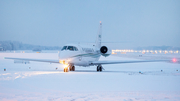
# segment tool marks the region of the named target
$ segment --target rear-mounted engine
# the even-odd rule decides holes
[[[106,57],[110,55],[111,54],[111,50],[106,47],[107,46],[102,46],[100,49],[101,55]]]

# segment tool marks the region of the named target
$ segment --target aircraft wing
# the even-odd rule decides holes
[[[14,58],[8,57],[4,57],[4,59],[10,59],[15,60],[28,61],[33,61],[42,62],[55,63],[59,63],[59,60],[53,60],[39,59],[35,59],[21,58]]]
[[[99,65],[104,64],[102,65],[107,64],[119,64],[132,63],[137,63],[150,62],[174,62],[171,60],[137,60],[131,61],[127,60],[129,61],[96,61],[89,64],[92,65]]]

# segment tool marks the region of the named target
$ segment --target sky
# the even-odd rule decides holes
[[[125,46],[129,47],[148,46],[160,46],[164,45],[171,46],[180,47],[180,0],[0,0],[0,41],[4,41],[8,40],[15,41],[19,41],[24,43],[37,45],[56,46],[61,46],[68,43],[81,42],[83,43],[88,42],[95,42],[100,20],[102,23],[102,42],[113,42],[110,44],[117,47],[121,47]]]

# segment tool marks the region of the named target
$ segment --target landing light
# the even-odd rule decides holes
[[[59,63],[64,64],[66,64],[64,60],[59,60]]]
[[[65,68],[67,68],[69,66],[65,64],[64,67]]]

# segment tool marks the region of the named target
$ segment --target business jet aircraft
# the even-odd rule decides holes
[[[75,71],[75,66],[84,66],[82,67],[91,66],[97,66],[97,71],[102,71],[103,68],[102,65],[109,64],[114,64],[131,63],[149,62],[153,62],[170,61],[168,60],[148,60],[130,61],[98,61],[101,56],[107,57],[111,54],[111,50],[106,46],[101,46],[101,42],[102,28],[102,24],[100,21],[99,29],[99,33],[98,31],[96,42],[95,44],[91,46],[76,44],[68,44],[64,46],[63,47],[60,52],[59,55],[59,60],[53,60],[35,59],[17,58],[5,57],[5,59],[11,59],[15,60],[30,61],[46,62],[55,63],[60,63],[65,65],[64,72],[73,71]]]

